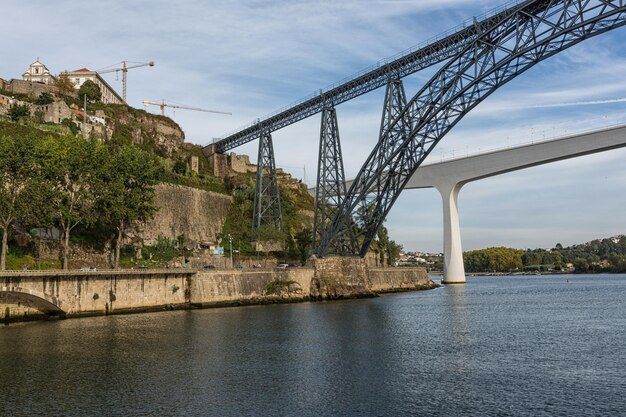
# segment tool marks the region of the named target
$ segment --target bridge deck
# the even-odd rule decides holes
[[[426,165],[419,167],[409,181],[405,189],[427,188],[436,187],[441,184],[461,184],[509,172],[576,157],[605,151],[622,147],[626,147],[626,125],[571,135],[566,137],[498,150]]]

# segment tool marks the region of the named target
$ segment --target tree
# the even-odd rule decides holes
[[[109,155],[107,166],[102,179],[105,185],[98,199],[98,209],[103,219],[113,227],[116,232],[116,240],[114,262],[114,268],[118,269],[122,240],[130,229],[138,223],[147,221],[158,210],[154,204],[154,186],[157,181],[159,169],[154,160],[141,150],[132,146],[125,146],[118,149],[114,153]]]
[[[35,104],[40,105],[45,105],[50,104],[54,102],[54,98],[51,94],[47,92],[44,92],[39,95],[35,101]]]
[[[28,117],[30,114],[30,110],[29,106],[25,104],[21,105],[13,104],[9,109],[8,114],[9,118],[14,121],[19,121],[20,119],[24,117]]]
[[[382,265],[386,257],[387,265],[393,265],[399,257],[399,255],[403,247],[394,241],[389,238],[388,230],[383,226],[381,226],[378,231],[377,235],[378,239],[380,261]]]
[[[178,174],[181,175],[186,175],[187,171],[187,163],[181,159],[177,159],[173,165],[172,170],[173,172]]]
[[[33,218],[37,216],[43,216],[46,211],[45,198],[42,198],[42,194],[45,189],[40,167],[37,158],[37,139],[31,135],[9,136],[0,137],[0,185],[0,225],[2,233],[2,241],[0,253],[0,270],[4,270],[6,266],[6,257],[8,249],[8,237],[11,226],[17,221],[25,223],[33,222]]]
[[[394,265],[395,263],[399,258],[401,252],[403,248],[401,244],[399,244],[393,240],[391,240],[388,245],[387,247],[387,251],[388,257],[387,259],[388,265]]]
[[[522,266],[522,255],[523,251],[515,249],[502,247],[495,247],[480,250],[464,252],[464,261],[467,272],[508,272],[520,269]]]
[[[295,241],[301,263],[302,266],[304,266],[306,262],[311,246],[312,242],[312,232],[310,228],[305,228],[296,233],[295,237]]]
[[[575,267],[575,272],[580,272],[585,273],[583,272],[588,272],[589,268],[589,264],[587,260],[583,258],[575,258],[573,261],[574,269]]]
[[[100,87],[91,80],[86,80],[81,86],[78,91],[79,98],[82,99],[86,94],[88,103],[93,103],[101,100],[101,91]]]
[[[107,151],[104,145],[97,142],[87,142],[73,136],[63,136],[59,138],[46,140],[44,148],[45,160],[45,174],[51,185],[52,194],[49,203],[54,211],[54,215],[63,232],[62,257],[63,269],[68,269],[70,235],[73,229],[80,224],[88,225],[94,223],[96,214],[94,207],[95,196],[102,194],[104,188],[102,180],[106,166],[104,159]]]
[[[75,86],[68,77],[67,72],[63,72],[58,75],[57,79],[55,84],[61,94],[65,95],[69,95],[75,92]]]
[[[377,238],[379,249],[379,256],[380,264],[384,266],[384,262],[387,251],[387,247],[390,241],[388,231],[385,226],[381,225],[377,233]]]

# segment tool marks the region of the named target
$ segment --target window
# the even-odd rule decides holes
[[[34,71],[35,69],[35,74],[39,74],[39,68],[35,68]]]
[[[80,79],[79,78],[75,78],[74,82],[77,86],[80,82]]]

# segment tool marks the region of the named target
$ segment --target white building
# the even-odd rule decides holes
[[[45,84],[49,85],[53,85],[56,79],[50,73],[46,66],[39,61],[39,57],[37,60],[31,64],[30,64],[29,68],[22,76],[24,81],[36,82]]]
[[[85,81],[90,80],[100,87],[101,93],[101,102],[108,104],[110,103],[115,104],[124,104],[123,100],[107,82],[96,72],[86,68],[82,68],[71,72],[66,72],[67,76],[74,85],[77,91]]]

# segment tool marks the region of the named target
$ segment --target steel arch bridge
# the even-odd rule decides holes
[[[382,223],[411,176],[442,138],[467,114],[496,90],[540,62],[585,40],[626,24],[626,0],[528,0],[514,5],[471,25],[320,94],[257,122],[213,144],[214,150],[223,152],[322,111],[335,117],[329,108],[385,85],[387,89],[379,139],[348,190],[339,198],[316,201],[316,215],[321,212],[320,229],[315,231],[315,253],[320,256],[333,252],[343,255],[357,254],[365,256]],[[400,79],[427,67],[447,60],[440,69],[408,102]],[[320,139],[320,162],[330,157],[321,150],[333,151],[333,158],[342,158],[337,153],[339,137],[337,132],[329,132],[327,126],[336,127],[337,122],[325,123]],[[317,190],[341,189],[337,182],[344,174],[324,168],[325,177],[318,177]],[[356,246],[340,242],[357,242]]]

